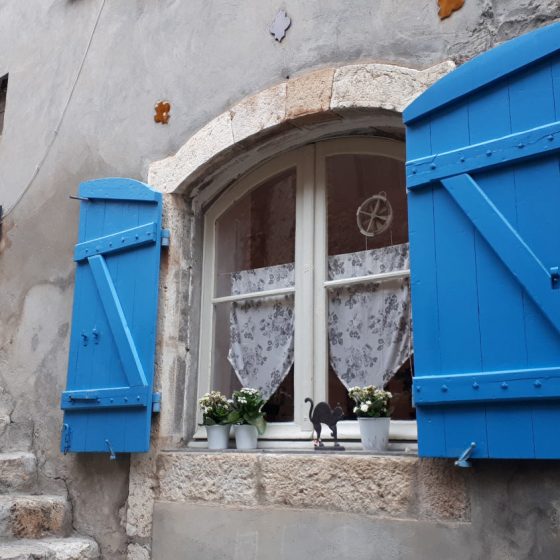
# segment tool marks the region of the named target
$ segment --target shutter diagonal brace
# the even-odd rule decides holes
[[[130,387],[148,387],[147,380],[131,333],[129,328],[119,299],[104,258],[99,254],[88,258],[88,262],[90,266],[96,286],[112,332],[122,365]]]
[[[527,292],[542,312],[560,334],[560,306],[559,291],[551,289],[553,279],[551,274],[504,216],[482,190],[469,174],[462,174],[451,178],[442,179],[442,183],[451,196],[472,222],[481,235],[493,249],[504,264]]]

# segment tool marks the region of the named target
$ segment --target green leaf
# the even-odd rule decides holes
[[[259,415],[248,420],[248,423],[256,427],[259,434],[259,435],[263,435],[266,429],[267,425],[263,415]]]
[[[241,419],[240,413],[239,412],[234,410],[229,413],[224,422],[224,424],[234,424],[238,423]]]

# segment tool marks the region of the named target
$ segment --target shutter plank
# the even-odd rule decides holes
[[[434,221],[434,197],[432,185],[424,189],[408,192],[409,220],[409,237],[411,241],[410,259],[411,265],[411,296],[414,303],[413,314],[414,346],[423,350],[416,355],[414,367],[416,372],[429,372],[440,371],[441,367],[438,318],[436,265]],[[431,153],[431,130],[429,124],[416,123],[407,129],[407,158],[413,158]],[[421,291],[422,297],[415,298],[416,289]]]
[[[478,308],[477,279],[477,267],[475,249],[475,233],[473,225],[441,185],[440,185],[434,189],[434,209],[437,285],[441,363],[442,374],[478,371],[482,368]],[[459,456],[474,440],[477,444],[475,456],[487,456],[486,441],[486,426],[480,414],[481,405],[463,405],[459,414],[456,408],[444,408],[446,455]],[[467,145],[469,141],[468,107],[463,104],[443,111],[433,118],[431,126],[432,136],[432,149],[434,153]],[[457,302],[461,302],[460,312],[457,312]],[[449,433],[456,434],[455,438],[448,438]]]
[[[498,371],[526,365],[527,361],[525,331],[518,326],[523,323],[523,290],[505,266],[496,257],[496,253],[476,230],[475,239],[482,364],[482,371]],[[501,87],[495,87],[490,91],[477,95],[469,101],[469,129],[470,143],[475,144],[487,141],[496,136],[504,136],[511,133],[511,122],[508,90]],[[484,194],[496,205],[507,220],[515,227],[517,220],[516,195],[514,176],[512,169],[502,169],[474,176]]]
[[[437,284],[442,371],[446,373],[459,373],[469,371],[481,371],[481,360],[476,274],[476,258],[474,248],[474,230],[473,225],[445,190],[440,186],[434,189],[434,208]],[[432,121],[432,148],[435,153],[447,147],[457,147],[469,144],[468,113],[466,106],[453,111],[444,111]],[[461,302],[461,313],[456,313],[457,302]],[[454,270],[456,274],[449,274],[448,270]]]
[[[129,386],[148,386],[142,365],[119,298],[103,257],[98,255],[88,259],[102,304],[109,321],[110,328],[116,344],[120,359],[124,369]]]

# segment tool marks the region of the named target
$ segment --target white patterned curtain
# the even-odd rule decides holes
[[[328,295],[329,306],[328,321],[328,332],[331,366],[346,387],[371,385],[384,386],[409,357],[411,350],[410,307],[409,282],[407,277],[378,282],[372,282],[330,289]],[[409,268],[408,243],[384,248],[332,256],[328,259],[329,280],[357,277],[401,270]]]
[[[290,370],[294,360],[294,296],[290,294],[233,302],[230,317],[230,346],[228,358],[242,386],[260,390],[265,400],[269,399],[278,388]],[[231,273],[232,295],[270,290],[294,286],[294,263]]]
[[[328,332],[331,366],[346,387],[370,385],[383,386],[410,356],[411,343],[409,282],[407,278],[398,279],[358,284],[328,290]],[[283,295],[233,302],[230,317],[230,345],[228,359],[242,385],[260,390],[265,400],[269,399],[278,388],[292,367],[294,358],[294,295]],[[333,256],[328,259],[329,279],[333,280],[401,270],[409,268],[408,243],[384,248]],[[232,294],[236,295],[294,286],[294,263],[237,272],[231,275]]]

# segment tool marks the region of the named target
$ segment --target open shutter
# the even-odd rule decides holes
[[[456,458],[472,446],[472,457],[513,458],[560,458],[560,440],[555,433],[560,422],[560,245],[558,238],[558,211],[560,207],[560,24],[555,24],[511,41],[474,59],[439,81],[408,107],[404,114],[407,127],[407,169],[415,362],[414,396],[417,409],[420,455]]]
[[[141,452],[149,449],[153,397],[152,393],[157,312],[161,233],[162,195],[143,183],[129,179],[111,178],[82,183],[79,188],[80,216],[78,243],[75,248],[76,273],[67,383],[67,389],[62,395],[61,407],[64,411],[61,447],[63,452],[120,452]]]

